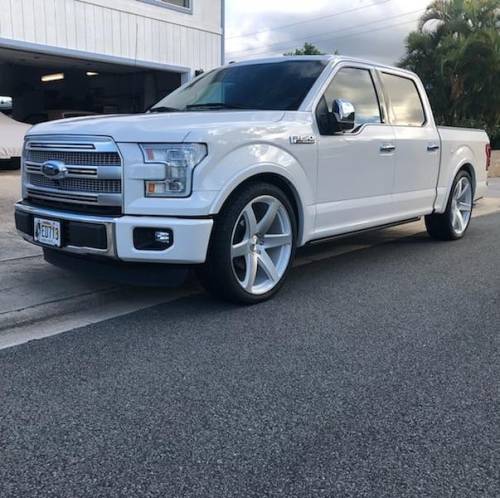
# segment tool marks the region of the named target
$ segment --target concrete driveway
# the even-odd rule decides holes
[[[489,180],[489,184],[488,197],[493,198],[499,198],[500,196],[500,177],[496,177],[494,178],[490,178]]]
[[[23,241],[16,233],[13,221],[13,206],[20,195],[20,173],[0,172],[0,348],[22,343],[111,318],[201,292],[197,282],[193,279],[179,289],[160,289],[126,286],[66,272],[48,265],[43,259],[41,250]],[[423,231],[423,221],[399,227],[339,240],[332,243],[310,247],[300,250],[295,265],[299,266],[386,243]],[[480,202],[475,211],[476,216],[500,211],[500,179],[490,179],[492,197]]]

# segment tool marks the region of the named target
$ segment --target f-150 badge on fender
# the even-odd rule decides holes
[[[316,140],[315,136],[309,135],[307,136],[291,136],[290,139],[290,143],[293,144],[315,144]]]

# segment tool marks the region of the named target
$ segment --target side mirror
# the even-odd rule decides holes
[[[355,126],[355,109],[354,105],[350,102],[345,100],[340,99],[336,99],[333,104],[333,110],[332,114],[336,123],[337,130],[341,132],[343,131],[352,130]]]

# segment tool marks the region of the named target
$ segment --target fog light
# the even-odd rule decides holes
[[[155,241],[164,244],[170,245],[171,239],[171,234],[170,232],[160,231],[156,231],[155,234]]]
[[[164,251],[172,246],[174,241],[174,235],[171,229],[164,228],[160,229],[151,227],[136,227],[133,232],[133,240],[135,249],[143,251]]]

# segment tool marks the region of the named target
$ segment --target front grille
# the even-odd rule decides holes
[[[72,192],[121,194],[121,180],[98,179],[90,178],[66,178],[58,180],[54,180],[38,174],[28,174],[28,182],[34,186]]]
[[[118,153],[114,152],[92,152],[58,151],[48,150],[44,151],[36,150],[27,150],[26,155],[26,161],[41,164],[47,161],[53,160],[62,161],[67,165],[80,166],[121,166],[121,159]]]
[[[68,205],[76,212],[87,212],[88,208],[96,212],[120,214],[122,206],[122,161],[117,147],[112,138],[83,136],[67,136],[35,136],[27,138],[23,160],[23,176],[25,197],[38,202],[43,202],[53,206]],[[49,177],[42,174],[43,164],[48,161],[61,162],[65,167],[63,178],[59,179]]]

